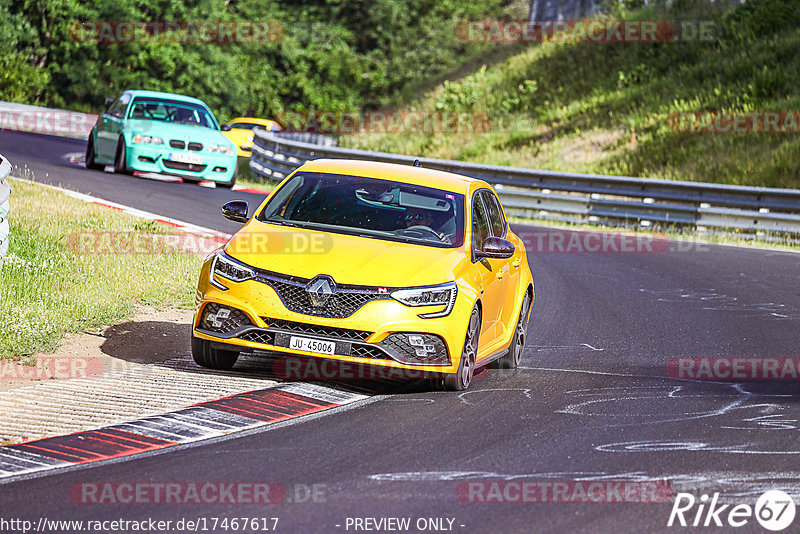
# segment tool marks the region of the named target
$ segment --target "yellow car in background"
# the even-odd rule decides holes
[[[254,135],[252,130],[261,129],[268,131],[279,131],[283,128],[273,120],[249,117],[238,117],[221,126],[222,133],[237,145],[237,155],[240,157],[250,157],[252,150]]]
[[[523,241],[511,231],[496,193],[487,182],[465,176],[413,166],[363,161],[319,159],[305,163],[286,178],[249,217],[246,201],[230,201],[222,208],[225,217],[245,224],[226,245],[207,258],[201,270],[192,335],[192,354],[199,366],[230,370],[242,352],[297,355],[366,366],[412,371],[451,390],[467,389],[477,368],[491,364],[500,368],[516,368],[520,363],[535,291]]]

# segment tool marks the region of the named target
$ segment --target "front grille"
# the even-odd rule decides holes
[[[184,141],[180,140],[176,140],[174,139],[169,141],[170,148],[171,147],[177,149],[184,149],[186,145]]]
[[[267,345],[274,345],[274,336],[272,333],[260,330],[251,330],[239,336],[239,338],[244,340]]]
[[[189,142],[188,145],[188,149],[191,151],[201,151],[203,148],[203,144],[195,142]]]
[[[162,160],[165,167],[172,169],[195,172],[200,172],[204,171],[207,165],[201,164],[195,164],[179,162],[167,160]]]
[[[450,362],[446,345],[444,341],[440,336],[431,334],[401,333],[396,333],[388,336],[381,344],[394,358],[402,363],[413,364],[444,365],[449,364]],[[415,346],[411,344],[409,339],[410,335],[422,341],[422,344]],[[418,349],[422,354],[417,354]]]
[[[389,299],[390,288],[383,288],[380,292],[378,287],[347,285],[337,285],[337,291],[330,296],[324,306],[314,307],[305,288],[310,280],[297,277],[292,277],[259,270],[257,279],[273,288],[289,310],[306,315],[334,318],[345,318],[350,316],[367,303],[376,300],[385,300]]]
[[[202,317],[199,326],[203,329],[208,331],[222,334],[226,334],[234,331],[246,326],[252,326],[253,324],[245,313],[237,309],[219,305],[216,303],[209,303],[204,307]]]
[[[321,336],[332,337],[340,339],[357,340],[363,341],[373,333],[371,332],[335,327],[322,326],[266,317],[262,317],[268,327],[316,336]]]
[[[379,348],[375,346],[353,344],[351,348],[350,356],[364,358],[368,358],[386,360],[392,359],[383,351]]]

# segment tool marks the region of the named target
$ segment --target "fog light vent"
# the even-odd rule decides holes
[[[222,333],[228,333],[239,329],[244,326],[252,326],[253,324],[245,313],[237,309],[224,306],[214,303],[210,303],[205,306],[200,324],[200,328],[213,332]]]
[[[396,333],[387,337],[381,344],[397,360],[403,363],[412,364],[435,365],[449,365],[450,361],[445,342],[440,336],[432,334],[414,333]]]

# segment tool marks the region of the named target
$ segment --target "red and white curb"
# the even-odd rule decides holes
[[[241,393],[215,400],[203,402],[178,410],[82,432],[0,447],[0,479],[131,456],[258,428],[342,406],[366,399],[368,395],[339,390],[311,383],[285,383],[269,388]]]

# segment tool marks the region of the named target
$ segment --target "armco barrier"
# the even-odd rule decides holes
[[[11,189],[6,179],[9,175],[11,171],[11,166],[7,159],[0,154],[0,258],[4,256],[8,250],[9,232],[8,216],[10,211],[10,198]]]
[[[250,165],[254,175],[266,180],[280,180],[307,161],[322,158],[340,158],[378,161],[411,165],[417,158],[421,166],[484,179],[496,188],[508,213],[516,216],[577,221],[599,221],[622,225],[687,226],[701,228],[794,234],[800,234],[800,190],[714,184],[709,183],[570,173],[479,164],[351,149],[307,143],[257,130]]]

